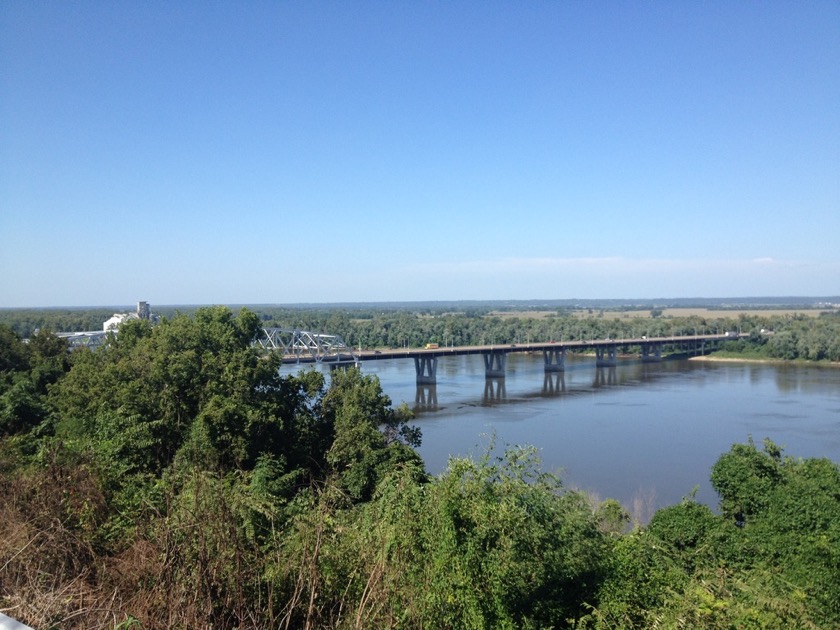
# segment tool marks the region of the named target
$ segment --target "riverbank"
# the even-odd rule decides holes
[[[822,361],[811,361],[798,359],[792,360],[744,356],[719,356],[715,354],[708,354],[710,355],[694,356],[688,358],[689,361],[706,362],[752,363],[774,365],[788,365],[800,367],[823,367],[840,368],[840,362]]]

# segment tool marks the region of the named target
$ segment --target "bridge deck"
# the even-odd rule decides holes
[[[508,354],[557,350],[575,351],[661,344],[661,345],[694,344],[705,342],[734,340],[748,335],[735,333],[675,336],[653,338],[649,337],[618,339],[586,340],[528,343],[522,344],[497,344],[473,346],[451,346],[435,348],[407,348],[372,350],[355,350],[333,358],[327,357],[320,358],[320,362],[338,362],[358,360],[362,361],[430,357],[457,356],[496,353]],[[288,356],[283,359],[284,363],[307,363],[316,362],[315,358],[304,356]]]

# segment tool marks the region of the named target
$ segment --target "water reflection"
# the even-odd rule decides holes
[[[439,407],[438,405],[437,388],[436,384],[418,384],[416,390],[414,412],[420,412],[437,411]]]
[[[597,367],[595,370],[595,374],[592,387],[595,389],[607,386],[614,386],[618,385],[617,369],[614,365],[610,367]]]
[[[542,391],[542,396],[557,396],[566,392],[565,372],[545,372]]]
[[[482,400],[483,404],[490,404],[502,402],[507,399],[506,384],[506,378],[486,378],[485,381],[484,392]]]
[[[814,368],[807,370],[791,366],[777,366],[774,371],[776,385],[781,392],[790,393],[822,393],[840,386],[840,370],[834,367]]]

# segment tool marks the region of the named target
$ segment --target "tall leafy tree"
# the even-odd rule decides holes
[[[379,381],[375,376],[364,375],[356,368],[332,372],[332,383],[322,401],[322,413],[334,429],[334,438],[326,456],[332,471],[339,476],[341,485],[356,499],[368,499],[382,476],[401,463],[412,461],[419,464],[421,460],[412,447],[419,446],[420,435],[418,430],[407,425],[412,416],[406,405],[394,410],[388,396],[383,393]]]

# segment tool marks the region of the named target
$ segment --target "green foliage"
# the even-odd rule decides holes
[[[735,519],[740,524],[765,508],[773,491],[783,480],[782,462],[779,449],[769,441],[765,442],[765,451],[760,453],[751,439],[747,445],[735,444],[731,450],[720,458],[712,469],[711,482],[721,498],[721,508],[724,515]]]
[[[828,460],[795,460],[783,457],[781,449],[767,439],[761,451],[751,442],[736,445],[719,459],[712,472],[713,483],[721,495],[721,516],[690,499],[658,511],[647,528],[616,539],[610,556],[612,569],[602,587],[591,614],[583,620],[583,627],[614,628],[662,627],[831,628],[840,625],[840,468]]]
[[[378,379],[374,376],[364,375],[356,368],[333,371],[331,385],[322,401],[322,413],[330,420],[334,430],[334,438],[326,457],[331,470],[338,475],[339,483],[354,499],[368,500],[380,478],[387,472],[404,463],[421,464],[416,452],[397,438],[404,437],[412,440],[411,446],[419,444],[419,434],[405,427],[411,416],[406,407],[396,410],[392,408],[390,398],[383,394]]]
[[[586,601],[591,604],[597,604],[579,625],[583,628],[642,628],[654,626],[656,612],[666,606],[672,594],[682,592],[690,578],[660,539],[644,530],[637,530],[615,540],[609,553],[606,578],[600,588],[597,596]]]
[[[745,627],[834,627],[840,623],[840,470],[836,464],[824,459],[799,460],[783,457],[781,448],[766,439],[761,452],[751,440],[746,444],[737,444],[719,459],[712,470],[712,481],[721,496],[721,517],[714,516],[706,508],[689,503],[659,511],[651,522],[650,530],[678,551],[686,567],[693,572],[693,585],[670,605],[664,617],[675,618],[676,611],[705,611],[705,617],[687,616],[698,622]]]
[[[625,531],[631,520],[631,516],[623,506],[617,501],[613,499],[607,499],[596,508],[595,516],[599,524],[599,529],[603,532],[617,535]]]
[[[47,416],[47,406],[40,395],[39,397],[35,384],[23,374],[12,377],[0,377],[6,381],[2,386],[2,394],[0,394],[0,436],[24,433],[36,427]]]
[[[425,607],[422,625],[440,624],[451,627],[542,627],[562,624],[581,615],[583,602],[594,596],[604,569],[605,542],[585,497],[577,493],[564,491],[558,478],[540,472],[534,449],[513,449],[494,461],[489,455],[478,462],[453,459],[448,469],[429,490],[425,538],[428,558],[423,575],[427,583],[418,595]]]
[[[11,328],[4,324],[0,324],[0,373],[25,370],[28,366],[28,355],[27,348],[21,339]]]
[[[706,536],[719,526],[719,520],[706,505],[699,504],[692,500],[684,500],[681,504],[659,509],[652,519],[648,527],[650,532],[678,552],[694,551],[702,544],[706,542]]]
[[[407,407],[394,408],[376,378],[352,369],[325,376],[312,370],[281,378],[277,356],[260,353],[250,342],[266,316],[214,307],[165,318],[156,327],[142,321],[127,322],[104,349],[67,353],[63,341],[44,331],[25,344],[11,328],[0,325],[0,495],[6,499],[0,531],[0,606],[20,609],[40,628],[71,619],[85,627],[271,627],[630,628],[653,627],[840,628],[840,468],[828,460],[794,460],[772,442],[736,444],[716,462],[710,477],[720,496],[720,515],[690,499],[658,511],[647,528],[628,531],[628,512],[612,499],[597,505],[540,471],[533,449],[511,448],[502,456],[452,460],[446,472],[430,480],[415,450],[421,438]],[[613,321],[564,317],[528,320],[496,317],[478,309],[469,313],[298,313],[294,316],[367,345],[420,345],[433,338],[442,343],[514,342],[529,334],[533,339],[667,334],[723,324],[693,318]],[[744,330],[768,328],[777,334],[755,333],[735,349],[819,360],[836,356],[837,318],[793,318],[775,321],[744,317],[737,323]]]
[[[104,422],[127,424],[144,425],[135,429],[148,437],[138,447],[145,451],[143,458],[149,472],[159,474],[172,462],[177,452],[194,432],[192,424],[199,421],[208,437],[205,462],[214,461],[223,468],[253,464],[263,449],[278,448],[281,419],[276,416],[284,403],[276,356],[262,357],[250,344],[259,320],[245,310],[236,318],[225,308],[200,309],[193,318],[178,316],[153,328],[146,321],[128,321],[110,345],[96,352],[81,352],[74,356],[73,369],[57,388],[54,398],[65,426],[75,426],[68,432],[92,436]]]
[[[335,487],[325,489],[312,510],[305,511],[298,520],[290,546],[301,559],[289,566],[284,579],[296,585],[297,601],[288,613],[297,626],[500,628],[559,627],[582,614],[584,600],[594,597],[605,561],[606,545],[585,496],[565,491],[557,478],[540,473],[533,449],[511,449],[501,459],[453,460],[445,474],[425,484],[421,470],[408,463],[383,476],[371,501],[350,508]]]
[[[167,515],[156,521],[152,538],[166,555],[166,561],[160,569],[162,580],[169,585],[160,604],[164,614],[189,621],[172,625],[194,627],[276,627],[263,610],[251,611],[252,605],[267,594],[261,578],[266,559],[261,542],[265,542],[264,523],[272,521],[277,512],[269,497],[254,494],[247,472],[233,472],[223,475],[213,472],[192,469],[174,474],[170,482]]]
[[[95,309],[73,309],[44,308],[40,309],[0,309],[0,327],[6,327],[12,330],[23,339],[30,338],[40,330],[50,330],[60,332],[73,332],[80,331],[101,330],[102,322],[109,318],[113,313],[112,309],[99,308]]]
[[[802,592],[771,571],[756,570],[749,573],[733,572],[723,568],[714,569],[710,567],[695,575],[680,593],[669,593],[665,605],[648,615],[647,627],[734,628],[745,628],[783,630],[791,628],[830,628],[834,625],[822,625],[814,622]]]
[[[733,566],[742,563],[780,576],[808,605],[809,617],[822,627],[840,626],[840,466],[825,459],[799,460],[784,458],[781,463],[783,480],[771,489],[761,512],[757,513],[745,527],[730,533],[735,542],[754,551],[749,558],[737,557],[730,559]]]
[[[25,433],[43,424],[50,416],[51,408],[46,397],[49,388],[63,377],[69,368],[66,343],[47,331],[39,332],[26,345],[7,327],[0,325],[0,436]]]

